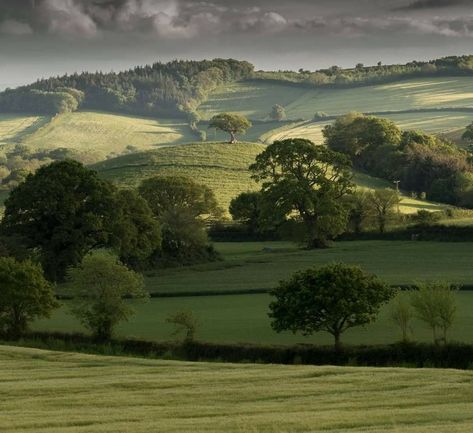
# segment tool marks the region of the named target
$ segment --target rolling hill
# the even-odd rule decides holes
[[[386,368],[382,369],[368,368],[292,366],[244,364],[196,363],[76,354],[0,346],[0,362],[3,367],[0,373],[1,407],[0,430],[5,433],[30,433],[128,432],[141,433],[153,431],[207,433],[334,432],[398,432],[421,433],[436,431],[468,433],[473,429],[473,386],[473,373],[469,371]]]
[[[241,192],[255,190],[259,187],[250,177],[248,168],[258,154],[266,147],[262,144],[241,142],[233,145],[225,143],[197,143],[180,146],[164,147],[156,150],[117,157],[97,164],[93,166],[100,174],[104,178],[124,187],[136,187],[143,179],[158,175],[181,175],[189,177],[208,186],[215,192],[218,202],[224,209],[228,209],[231,199]],[[431,203],[404,197],[401,203],[400,210],[405,213],[411,213],[421,209],[441,210],[443,206]],[[390,187],[389,182],[360,174],[356,174],[354,181],[362,188],[372,189]]]

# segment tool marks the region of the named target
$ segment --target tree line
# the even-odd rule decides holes
[[[293,71],[257,71],[254,75],[254,80],[266,80],[291,84],[307,87],[351,87],[371,85],[396,81],[411,78],[442,76],[467,76],[473,74],[473,56],[466,55],[464,56],[451,56],[429,61],[414,61],[404,64],[383,65],[380,61],[376,66],[366,66],[360,63],[353,68],[342,68],[336,65],[329,68],[312,71],[301,69],[297,72]]]
[[[192,111],[217,87],[237,80],[241,80],[251,76],[254,68],[250,63],[231,59],[216,59],[200,61],[174,61],[138,67],[120,73],[86,72],[39,80],[33,84],[15,89],[8,89],[0,94],[0,112],[25,112],[45,114],[55,114],[75,110],[79,108],[129,113],[143,115],[181,117]]]

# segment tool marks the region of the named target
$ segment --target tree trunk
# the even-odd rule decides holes
[[[333,334],[334,338],[334,345],[335,351],[339,352],[340,351],[342,347],[341,340],[341,334],[339,331],[335,331]]]
[[[230,138],[229,144],[233,144],[237,142],[237,140],[234,132],[230,131],[229,130]]]

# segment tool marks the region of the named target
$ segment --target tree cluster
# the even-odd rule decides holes
[[[415,61],[405,64],[383,65],[379,62],[376,66],[365,66],[360,63],[354,68],[345,69],[335,66],[315,71],[301,69],[297,72],[291,71],[257,71],[253,79],[266,80],[296,84],[307,87],[352,87],[386,83],[408,78],[440,76],[461,76],[473,74],[473,56],[467,55],[465,56],[452,56],[429,61]]]
[[[143,115],[182,116],[187,112],[192,111],[217,87],[226,83],[251,77],[254,67],[248,62],[226,59],[215,59],[200,61],[174,61],[167,63],[158,63],[118,73],[82,73],[42,79],[31,85],[0,93],[0,111],[15,112],[15,111],[48,114],[55,114],[67,111],[73,111],[78,108],[130,113]]]
[[[371,116],[366,116],[356,113],[351,113],[337,119],[334,123],[325,127],[323,131],[327,147],[349,156],[355,168],[371,175],[393,181],[399,181],[402,189],[420,194],[425,193],[428,199],[456,205],[470,206],[469,192],[473,187],[473,168],[468,158],[468,154],[454,145],[437,137],[416,131],[401,131],[392,121]]]

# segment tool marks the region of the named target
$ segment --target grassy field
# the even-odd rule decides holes
[[[301,118],[311,119],[316,111],[320,111],[332,115],[339,115],[351,111],[367,112],[398,111],[425,108],[423,109],[463,107],[473,107],[473,93],[471,89],[473,84],[473,77],[438,77],[407,80],[389,84],[360,87],[348,89],[311,89],[282,84],[276,84],[260,82],[249,82],[237,83],[215,92],[199,109],[206,118],[218,112],[225,111],[238,112],[253,118],[261,119],[266,118],[272,106],[277,103],[285,106],[288,117],[295,119]]]
[[[218,202],[226,210],[231,199],[243,191],[254,190],[258,187],[250,178],[248,167],[254,160],[256,155],[264,149],[263,144],[247,143],[230,144],[222,143],[203,143],[183,146],[177,146],[162,148],[155,151],[134,154],[112,159],[96,165],[95,167],[103,177],[123,186],[136,187],[143,179],[157,175],[181,175],[190,177],[196,181],[208,185],[215,192]]]
[[[243,142],[231,145],[226,143],[216,143],[208,142],[178,146],[163,147],[157,150],[127,155],[105,161],[97,164],[93,167],[100,173],[102,177],[124,187],[136,187],[143,179],[157,175],[180,175],[187,176],[210,187],[215,193],[220,205],[226,210],[232,198],[245,191],[256,190],[259,186],[251,180],[248,168],[258,154],[266,148],[263,144]],[[405,213],[415,212],[419,209],[424,208],[434,210],[441,209],[442,206],[405,197],[401,203],[400,210]],[[364,188],[383,188],[391,186],[388,182],[360,174],[355,176],[355,182]]]
[[[190,141],[194,139],[184,121],[180,120],[156,120],[131,116],[93,112],[76,112],[63,114],[59,116],[27,138],[24,143],[32,148],[45,149],[51,149],[59,147],[65,147],[86,152],[97,154],[97,160],[102,159],[111,154],[118,154],[124,151],[127,146],[131,145],[141,150],[154,148],[164,144],[175,144]]]
[[[307,337],[286,332],[279,334],[272,330],[268,316],[268,308],[271,298],[269,294],[252,294],[250,295],[231,295],[165,298],[153,298],[147,304],[135,304],[136,313],[129,322],[120,325],[117,332],[119,336],[161,341],[174,339],[172,326],[165,322],[168,315],[183,310],[192,311],[199,320],[198,338],[204,341],[232,343],[283,344],[307,343],[333,344],[333,337],[323,332]],[[401,338],[400,331],[392,323],[389,316],[390,306],[385,306],[381,312],[376,322],[367,326],[348,330],[341,339],[347,344],[382,344],[398,342]],[[458,292],[458,309],[456,321],[449,335],[452,340],[473,344],[473,292]],[[54,313],[51,319],[38,321],[34,326],[35,330],[67,332],[85,331],[83,327],[69,314],[67,305]],[[413,339],[417,341],[432,342],[432,331],[422,323],[415,321],[413,325]]]
[[[290,433],[301,432],[366,433],[428,433],[433,432],[470,433],[473,428],[473,373],[469,371],[422,369],[328,367],[206,363],[193,363],[86,355],[7,347],[0,347],[0,391],[0,430],[4,433],[72,433],[89,432],[114,433],[118,432],[215,433]]]
[[[391,284],[408,284],[421,280],[444,280],[458,284],[473,284],[473,272],[472,259],[473,243],[469,242],[454,243],[442,242],[390,241],[353,241],[351,242],[336,242],[331,249],[309,251],[301,249],[296,245],[288,242],[272,242],[216,243],[215,247],[223,255],[224,261],[190,267],[168,269],[157,271],[155,276],[147,277],[147,286],[150,292],[164,292],[168,293],[179,292],[219,290],[269,289],[273,287],[282,279],[288,278],[292,273],[310,267],[335,262],[342,262],[359,265],[368,271],[377,274]]]
[[[472,122],[473,118],[473,113],[452,112],[446,111],[447,112],[424,113],[405,113],[384,115],[380,116],[391,120],[397,124],[402,130],[421,130],[433,134],[439,134],[456,142],[461,142],[460,137],[464,130],[465,126]],[[323,128],[332,122],[299,122],[291,126],[270,131],[262,136],[264,142],[270,143],[276,140],[280,140],[290,138],[305,138],[310,140],[317,144],[323,144],[324,140],[322,132]]]
[[[2,146],[14,144],[21,142],[22,139],[29,134],[33,133],[39,127],[49,120],[49,118],[45,117],[30,115],[6,114],[0,112],[0,151]]]
[[[473,268],[471,264],[472,243],[456,243],[365,241],[361,242],[338,242],[333,249],[312,251],[299,250],[294,244],[282,242],[248,243],[219,243],[215,245],[223,255],[226,261],[196,266],[162,270],[146,277],[146,285],[149,291],[171,293],[209,291],[235,291],[249,289],[270,289],[296,271],[337,261],[360,265],[365,269],[378,275],[391,284],[407,284],[415,282],[438,279],[460,284],[473,283]],[[267,315],[270,296],[266,294],[245,295],[193,296],[169,298],[154,298],[148,303],[135,305],[139,313],[119,329],[120,335],[157,340],[171,339],[172,327],[164,322],[168,314],[184,309],[191,310],[198,316],[201,323],[199,338],[210,341],[269,343],[285,344],[303,342],[331,343],[330,336],[322,333],[306,338],[288,333],[278,334],[272,331]],[[394,342],[399,338],[398,332],[389,319],[389,308],[385,308],[376,323],[367,327],[349,331],[344,341],[354,344],[364,344]],[[458,319],[452,333],[454,339],[473,343],[473,292],[466,291],[458,293],[459,305]],[[83,330],[64,308],[55,313],[52,318],[36,323],[35,329],[44,330],[73,331]],[[418,323],[415,327],[415,338],[424,341],[430,341],[432,333],[423,325]]]

